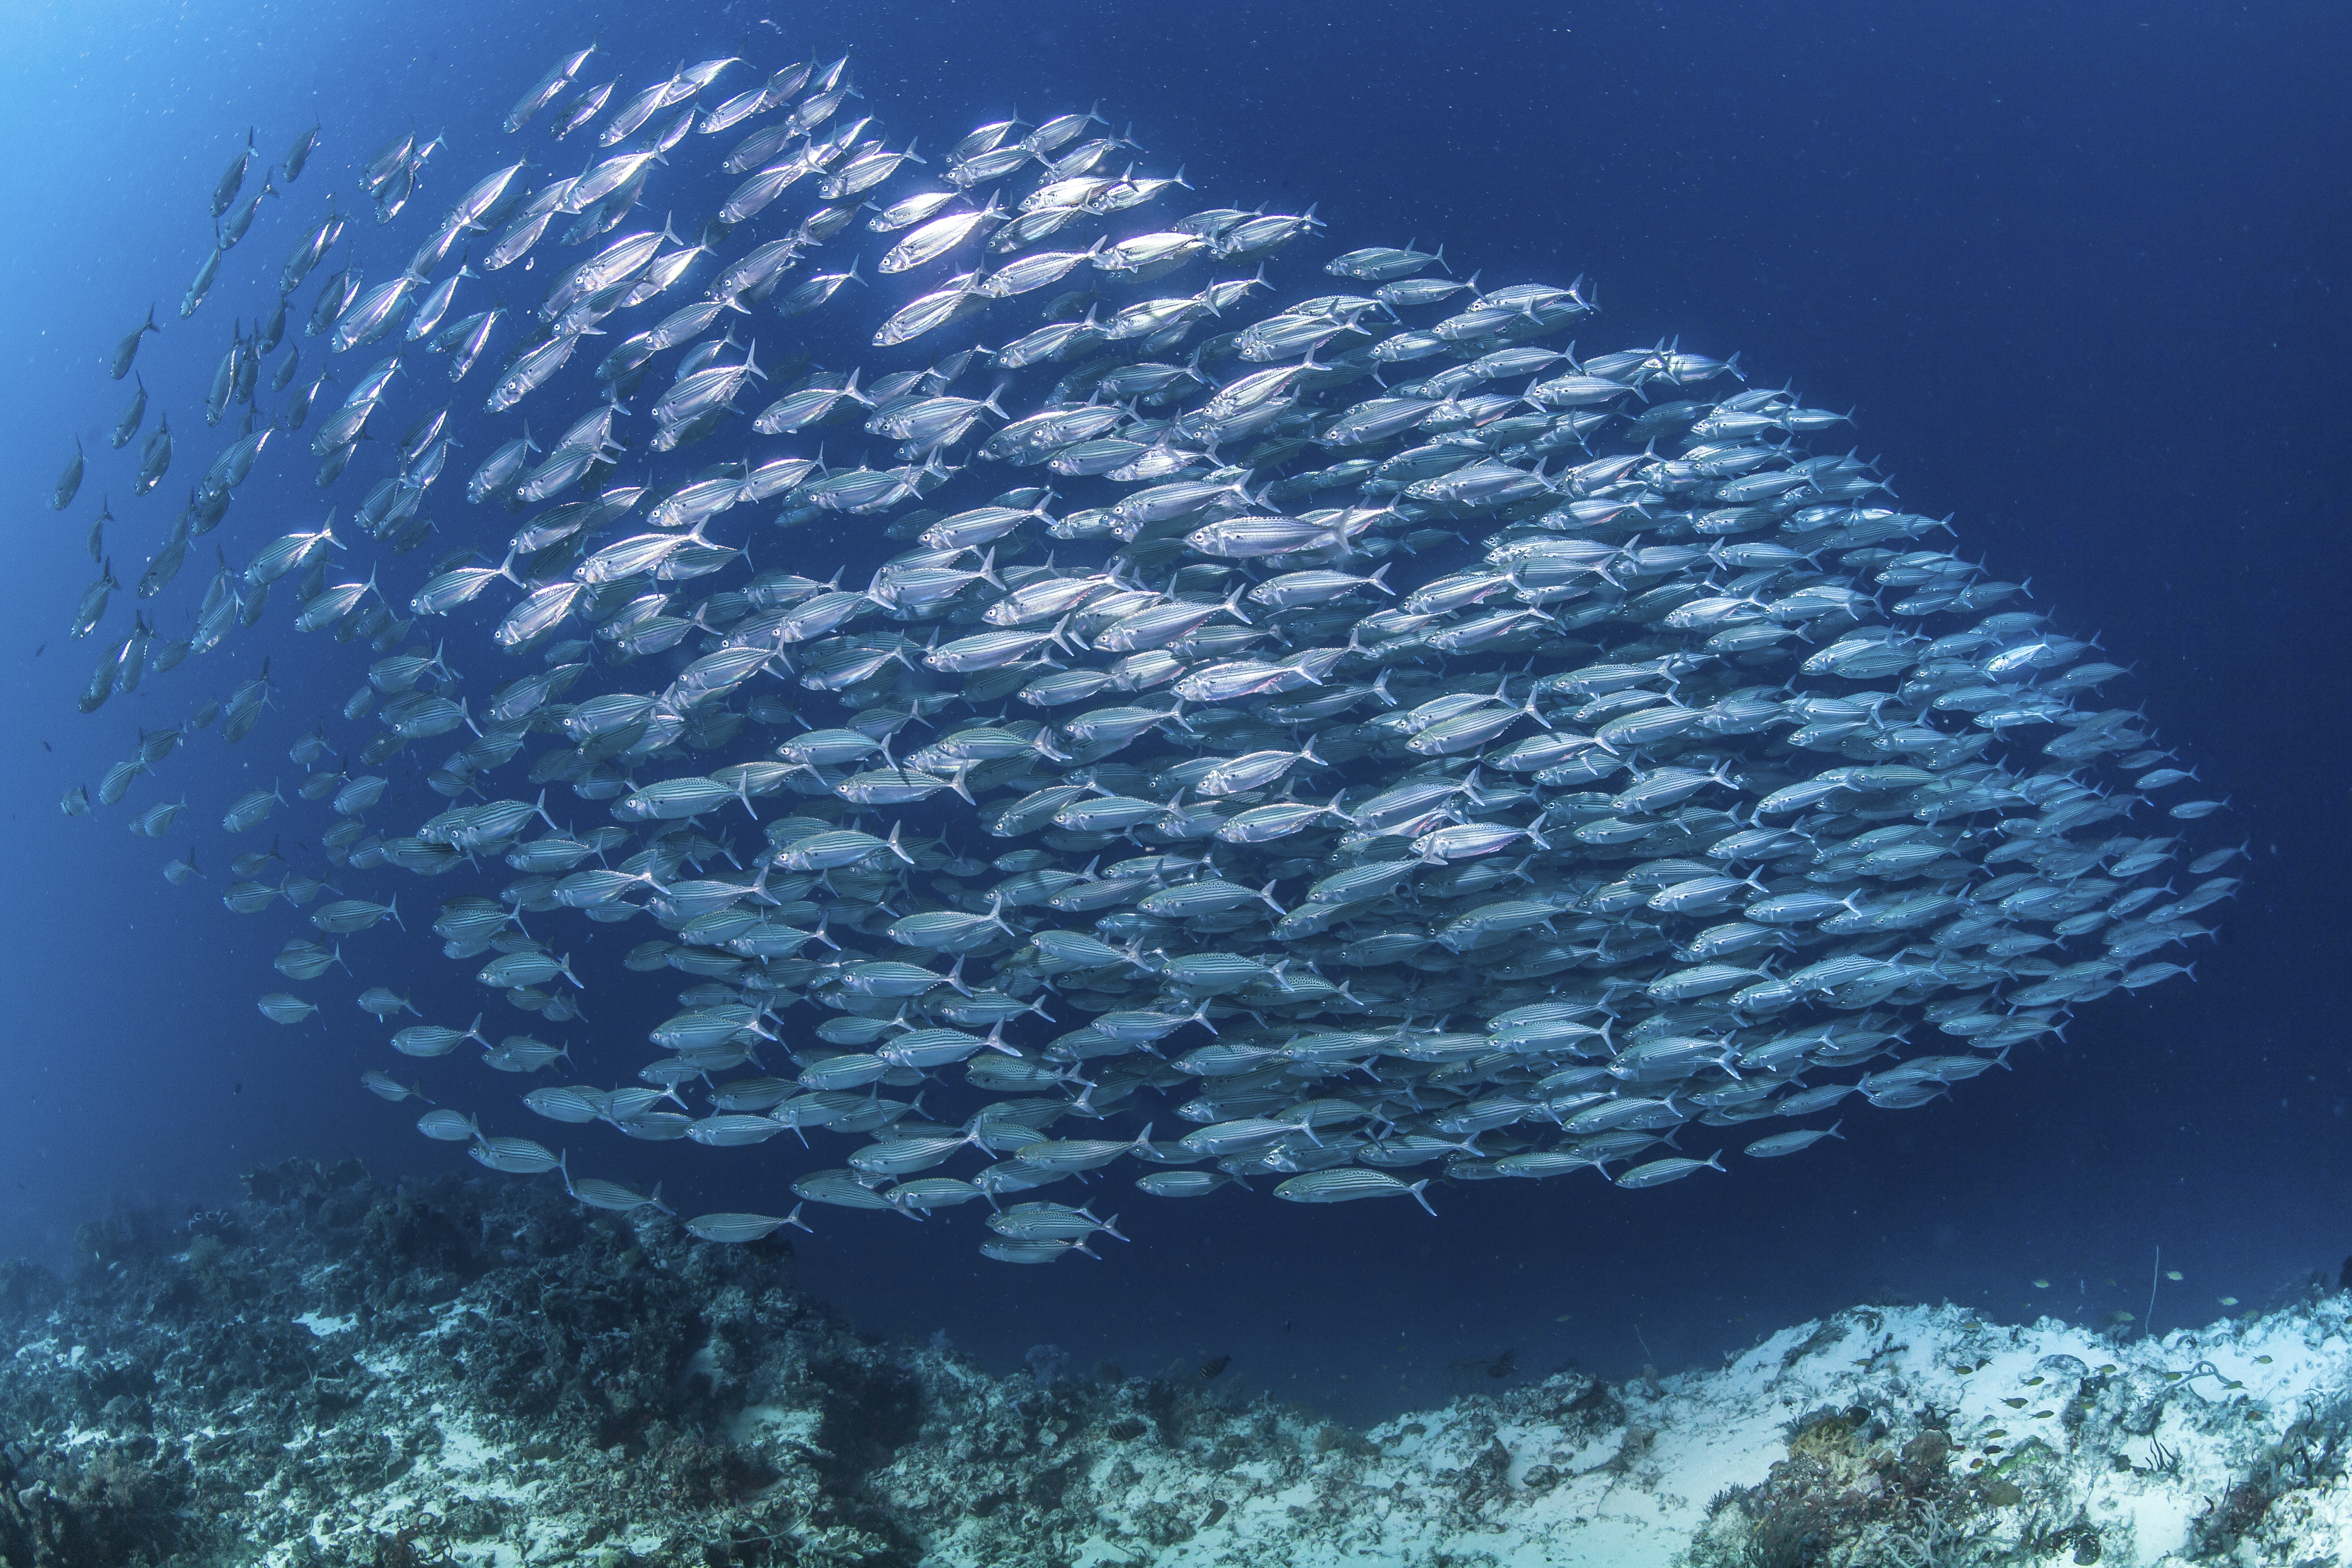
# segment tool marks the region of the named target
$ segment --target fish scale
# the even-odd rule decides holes
[[[340,349],[371,341],[429,289],[408,338],[463,375],[497,338],[506,364],[487,406],[376,442],[423,364],[386,359],[319,431],[320,486],[373,484],[348,544],[328,521],[283,535],[212,582],[196,638],[111,633],[84,710],[252,626],[281,577],[304,626],[374,642],[385,731],[316,741],[392,776],[323,772],[301,802],[347,817],[314,840],[338,881],[311,924],[364,945],[371,980],[400,964],[396,878],[454,878],[436,931],[450,959],[557,1023],[593,969],[678,970],[715,989],[651,1032],[637,1091],[533,1090],[532,1108],[600,1134],[710,1143],[867,1138],[793,1188],[817,1204],[928,1211],[1126,1161],[1209,1166],[1141,1179],[1153,1195],[1199,1195],[1244,1170],[1279,1174],[1286,1202],[1423,1194],[1393,1169],[1533,1179],[1595,1163],[1624,1188],[1681,1179],[1714,1157],[1629,1162],[1675,1126],[1823,1111],[1852,1091],[1892,1110],[1943,1094],[2098,995],[2188,971],[2146,958],[2211,932],[2194,917],[2238,889],[2219,844],[2126,839],[2106,830],[2144,798],[2191,830],[2226,807],[2183,793],[2134,711],[2095,705],[2122,670],[2013,605],[2022,590],[1910,542],[1945,523],[1900,510],[1874,468],[1804,445],[1843,419],[1775,390],[1721,391],[1739,366],[1667,344],[1578,358],[1557,339],[1592,313],[1589,286],[1419,279],[1444,252],[1358,245],[1320,267],[1380,292],[1309,298],[1315,213],[1128,214],[1189,187],[1178,177],[1095,174],[1112,140],[1048,163],[1094,116],[948,137],[945,192],[905,188],[921,160],[862,138],[845,62],[797,68],[667,121],[732,61],[646,71],[597,141],[649,136],[526,198],[509,163],[477,178],[420,251],[349,261],[309,318]],[[883,358],[835,370],[771,357],[781,395],[756,416],[733,409],[756,357],[709,334],[849,217],[819,203],[873,189],[878,237],[783,310],[850,324]],[[559,277],[532,322],[497,309],[436,327],[472,270],[443,270],[458,233],[499,229],[482,270],[520,260],[561,214],[576,243],[609,232],[697,163],[747,176],[720,213],[607,241]],[[409,574],[411,611],[449,629],[429,654],[357,582],[326,584],[326,550],[401,563],[452,441],[488,455],[465,502],[554,500],[499,562],[462,547]],[[982,311],[1006,326],[1027,298],[1087,264],[1100,299],[1030,316],[986,371],[968,353],[910,371],[904,348]],[[660,1205],[453,1110],[423,1129],[518,1175],[553,1170],[591,1207]],[[1021,1204],[983,1250],[1003,1261],[1050,1262],[1108,1224],[1065,1205]],[[509,132],[555,108],[566,132],[601,111],[613,89],[575,87],[592,48],[566,54],[514,103]],[[175,547],[221,521],[236,482],[285,452],[259,427],[225,442]],[[767,1051],[770,1017],[859,1053],[753,1066],[776,1090],[696,1087]],[[1155,1111],[1155,1097],[1204,1126],[1180,1142],[1060,1136],[1053,1122]],[[638,394],[656,417],[643,481],[589,503]],[[381,217],[395,218],[439,143],[390,142],[367,171]],[[872,563],[803,525],[825,514],[919,549],[845,591]],[[969,247],[986,267],[926,292],[841,287],[925,268]],[[885,1093],[929,1075],[970,1122],[933,1129]],[[898,458],[824,459],[816,428],[855,416]],[[620,960],[567,939],[578,920],[663,928]],[[344,232],[334,214],[304,233],[278,280],[289,297]],[[721,1244],[802,1225],[798,1211],[686,1221]],[[453,808],[413,790],[400,750],[446,732],[460,744],[425,780]],[[325,871],[227,889],[233,910],[311,897]],[[414,1025],[391,1037],[398,1054],[437,1057],[478,1034]],[[711,297],[679,312],[654,300],[706,254]],[[305,938],[278,955],[289,977],[320,976],[338,952]],[[231,742],[260,722],[267,674],[226,704]],[[695,139],[766,113],[780,120],[725,154]],[[1920,1021],[1971,1054],[1901,1060]],[[1836,1127],[1751,1141],[1752,1157],[1792,1154]],[[230,832],[279,808],[274,789],[227,805]],[[592,370],[569,364],[591,327],[622,345]],[[526,417],[572,433],[535,469]],[[546,674],[465,679],[509,657],[547,658]],[[99,805],[116,805],[159,756],[110,774]],[[970,1179],[887,1177],[998,1153]],[[135,483],[151,489],[171,458],[160,423]],[[104,620],[112,573],[84,595],[77,633]],[[1160,1043],[1196,1026],[1215,1039],[1170,1064]],[[78,448],[52,498],[68,507],[90,460]],[[278,426],[298,428],[322,382],[295,390]],[[184,315],[236,264],[207,258]],[[2160,903],[2176,858],[2207,882]],[[912,948],[954,958],[945,973],[891,957]],[[1538,413],[1486,383],[1526,375]],[[667,685],[633,661],[676,648]],[[257,390],[242,338],[229,387]],[[894,813],[929,795],[921,835]],[[763,208],[764,239],[728,231]]]

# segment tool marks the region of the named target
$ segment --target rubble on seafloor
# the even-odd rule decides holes
[[[92,1261],[70,1285],[29,1264],[0,1264],[0,1561],[12,1568],[218,1564],[631,1568],[643,1564],[905,1568],[1332,1567],[1959,1568],[1973,1564],[2335,1564],[2352,1560],[2352,1358],[2346,1293],[2312,1289],[2273,1310],[2158,1339],[2119,1338],[2054,1321],[2002,1326],[1955,1307],[1858,1308],[1779,1332],[1721,1368],[1609,1384],[1573,1372],[1354,1431],[1275,1402],[1223,1397],[1190,1368],[1155,1378],[988,1373],[943,1345],[892,1345],[861,1333],[796,1288],[784,1248],[698,1244],[667,1216],[585,1215],[542,1188],[458,1178],[394,1188],[362,1170],[289,1162],[247,1177],[248,1203],[169,1225],[125,1211],[83,1232]]]

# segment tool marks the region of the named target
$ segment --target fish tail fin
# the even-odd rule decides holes
[[[1433,1217],[1436,1217],[1436,1212],[1427,1200],[1424,1194],[1428,1181],[1427,1177],[1408,1185],[1405,1190],[1427,1212]]]

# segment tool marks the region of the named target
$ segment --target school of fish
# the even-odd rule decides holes
[[[988,1257],[1042,1264],[1118,1228],[1062,1183],[1116,1178],[1164,1199],[1264,1182],[1282,1200],[1429,1199],[1429,1183],[1599,1175],[1642,1188],[1834,1137],[1842,1107],[1917,1108],[2062,1030],[2084,1005],[2178,975],[2243,849],[2198,842],[2216,802],[2111,692],[2126,672],[1947,546],[1837,435],[1850,421],[1675,342],[1580,354],[1598,311],[1585,281],[1482,286],[1408,243],[1300,262],[1316,213],[1196,209],[1183,175],[1146,176],[1095,111],[980,125],[925,159],[864,114],[845,58],[774,71],[713,58],[641,85],[591,80],[594,47],[562,58],[505,116],[505,133],[593,143],[581,174],[534,187],[517,154],[463,186],[399,269],[370,284],[334,206],[299,228],[267,318],[237,322],[199,412],[233,428],[140,573],[134,624],[106,637],[84,712],[259,625],[274,592],[297,629],[370,650],[365,685],[289,749],[299,780],[225,803],[227,835],[308,809],[318,866],[250,850],[223,863],[228,910],[295,921],[274,966],[288,984],[404,969],[403,878],[431,878],[442,954],[565,1043],[415,1016],[414,989],[372,984],[356,999],[412,1059],[480,1047],[480,1071],[449,1063],[417,1127],[498,1172],[557,1174],[581,1204],[617,1212],[666,1204],[580,1166],[624,1167],[627,1139],[814,1148],[833,1165],[736,1154],[746,1207],[684,1221],[713,1242],[755,1240],[824,1205],[924,1217],[976,1202]],[[335,510],[257,520],[172,636],[152,608],[258,464],[294,458],[304,441]],[[313,125],[249,195],[250,136],[211,193],[214,243],[178,312],[194,317],[268,198],[285,202],[322,134]],[[94,793],[110,808],[207,729],[243,741],[277,690],[261,672],[139,742]],[[686,981],[641,1066],[584,1015],[616,967]],[[377,224],[394,225],[455,145],[404,135],[363,167]],[[114,432],[134,497],[162,485],[174,437],[142,381]],[[96,636],[117,592],[101,502],[72,637]],[[299,1025],[322,1004],[279,989],[258,1010]],[[133,832],[170,837],[186,799],[141,810]],[[89,460],[78,446],[50,500],[72,508]],[[364,1087],[397,1103],[423,1089],[372,1069]],[[108,358],[130,376],[154,311]],[[616,963],[594,924],[646,931]],[[209,877],[193,850],[163,868],[176,885]]]

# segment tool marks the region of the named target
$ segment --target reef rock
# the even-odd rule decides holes
[[[2003,1326],[1956,1307],[1855,1309],[1779,1332],[1721,1368],[1609,1384],[1572,1371],[1356,1431],[1274,1402],[1227,1396],[1189,1366],[1156,1378],[983,1371],[946,1346],[884,1344],[799,1290],[784,1245],[699,1246],[667,1215],[584,1216],[546,1189],[457,1178],[404,1188],[298,1161],[255,1173],[246,1205],[179,1221],[123,1210],[81,1235],[90,1263],[69,1286],[26,1264],[0,1264],[0,1330],[12,1354],[0,1383],[0,1561],[12,1568],[96,1568],[123,1563],[635,1568],[637,1564],[1024,1568],[1491,1564],[1497,1568],[1795,1568],[1799,1565],[2331,1563],[2352,1560],[2352,1359],[2346,1295],[2312,1290],[2277,1310],[2158,1339],[2120,1339],[2053,1320]]]

